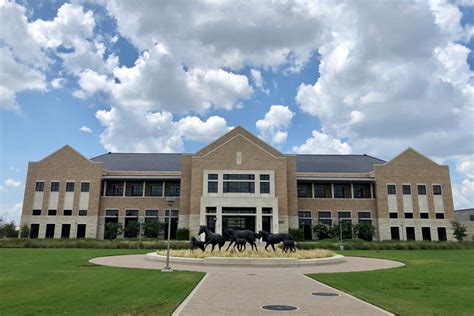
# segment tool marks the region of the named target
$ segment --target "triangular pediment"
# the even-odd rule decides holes
[[[434,165],[439,166],[439,164],[438,164],[429,158],[410,147],[409,147],[398,155],[386,163],[384,164],[387,165],[391,165],[399,163],[414,162],[416,161],[420,163],[425,163]]]
[[[65,145],[56,151],[42,159],[37,162],[38,163],[46,163],[53,162],[57,160],[60,161],[64,161],[64,159],[67,159],[67,161],[73,161],[77,163],[92,163],[96,164],[96,162],[93,162],[88,159],[81,154],[69,145]]]
[[[240,138],[253,144],[260,150],[267,152],[270,155],[274,157],[285,157],[285,155],[256,136],[240,126],[236,127],[217,139],[213,142],[195,153],[195,156],[199,156],[203,157],[206,156],[225,145],[225,144],[234,140],[237,138]]]

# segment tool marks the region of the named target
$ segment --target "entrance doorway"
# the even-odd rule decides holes
[[[439,227],[437,228],[438,236],[438,240],[441,241],[445,241],[447,240],[447,236],[446,229],[445,227]]]
[[[223,225],[223,231],[226,231],[227,229],[248,230],[255,232],[256,225],[255,224],[255,216],[247,216],[227,215],[223,215],[223,221],[222,219]]]
[[[268,232],[272,233],[272,216],[262,216],[262,230]]]
[[[39,232],[39,224],[31,224],[30,233],[30,239],[34,239],[38,238]]]

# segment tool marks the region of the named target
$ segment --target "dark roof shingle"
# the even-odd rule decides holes
[[[297,172],[331,173],[367,173],[373,171],[373,164],[382,164],[386,161],[367,155],[296,155],[297,163]]]
[[[106,154],[92,158],[91,161],[103,163],[106,170],[113,171],[181,171],[181,153],[108,153]]]

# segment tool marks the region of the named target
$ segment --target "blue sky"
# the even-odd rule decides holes
[[[351,3],[322,1],[278,3],[251,2],[212,4],[201,2],[136,2],[110,0],[97,4],[86,1],[67,3],[59,1],[0,1],[2,27],[0,31],[0,112],[1,132],[0,215],[19,221],[28,161],[37,161],[68,143],[89,158],[110,151],[163,151],[194,152],[232,127],[241,125],[282,151],[288,153],[367,153],[387,160],[411,146],[435,160],[450,165],[456,207],[474,207],[474,87],[473,83],[474,55],[474,8],[469,1],[412,3],[407,0],[402,7],[391,1]]]

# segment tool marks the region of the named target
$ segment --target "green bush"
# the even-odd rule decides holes
[[[135,238],[138,236],[140,229],[140,223],[137,221],[139,220],[129,220],[124,230],[124,234],[126,238]]]
[[[342,222],[342,225],[339,223],[333,226],[332,228],[334,232],[334,238],[336,238],[340,239],[341,233],[340,234],[341,225],[342,227],[342,238],[343,240],[352,239],[353,237],[353,226],[351,222]]]
[[[110,240],[118,238],[116,237],[122,234],[123,230],[123,224],[121,223],[116,223],[110,222],[105,224],[105,239],[109,239]]]
[[[158,238],[164,229],[165,224],[156,220],[150,220],[145,222],[144,229],[144,234],[146,238]]]
[[[375,227],[372,225],[368,223],[359,223],[353,226],[354,235],[359,239],[367,241],[372,241],[375,233]]]
[[[453,230],[453,234],[455,238],[459,241],[463,241],[464,237],[468,236],[467,235],[466,232],[467,228],[457,221],[451,221],[451,223]]]
[[[21,227],[20,232],[20,238],[26,239],[29,238],[30,230],[27,224],[25,224]]]
[[[313,233],[316,235],[317,239],[321,240],[328,239],[336,237],[335,235],[335,231],[333,227],[329,225],[323,223],[319,223],[314,226],[313,227]]]
[[[304,231],[301,229],[289,229],[289,233],[293,238],[296,241],[303,241],[304,239]]]
[[[190,232],[188,228],[178,228],[176,231],[176,240],[188,240],[190,239],[189,234],[190,236]]]

